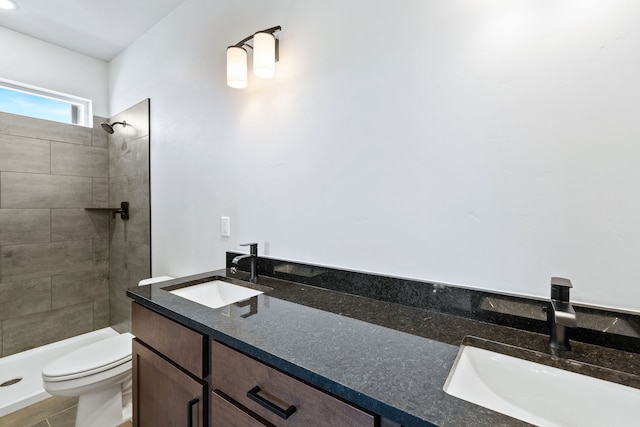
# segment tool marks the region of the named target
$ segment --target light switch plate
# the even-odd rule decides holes
[[[230,237],[230,217],[221,217],[221,236],[224,237]]]

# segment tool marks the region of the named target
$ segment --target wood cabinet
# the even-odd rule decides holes
[[[132,348],[133,366],[133,404],[134,408],[133,417],[133,426],[140,427],[174,426],[179,427],[203,427],[207,416],[205,408],[207,389],[203,383],[192,378],[153,350],[141,343],[138,339],[134,339]]]
[[[272,427],[400,427],[399,424],[370,413],[248,356],[141,305],[134,302],[132,306],[132,333],[136,336],[132,346],[133,368],[133,427],[139,427]]]
[[[215,418],[211,425],[230,427],[274,427],[265,420],[259,420],[256,414],[251,414],[249,411],[241,409],[237,402],[232,403],[231,398],[222,394],[219,390],[213,392],[211,396],[211,411]]]
[[[208,372],[207,360],[208,348],[208,338],[204,335],[134,302],[132,306],[132,334],[141,341],[188,371],[197,378],[205,378]]]
[[[133,302],[132,313],[132,333],[137,336],[133,341],[132,349],[133,379],[133,427],[144,427],[172,426],[181,427],[206,427],[208,420],[208,385],[205,379],[208,369],[203,368],[206,353],[205,343],[209,342],[203,335]]]
[[[311,386],[220,343],[213,341],[211,345],[211,387],[215,404],[211,412],[211,427],[226,427],[233,425],[238,427],[261,426],[318,427],[327,426],[373,427],[377,425],[378,417]],[[241,414],[249,421],[239,424],[228,424],[232,413]]]

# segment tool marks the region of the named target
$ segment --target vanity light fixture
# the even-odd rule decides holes
[[[246,88],[248,76],[247,66],[248,60],[248,55],[246,47],[253,49],[253,69],[256,76],[262,78],[272,78],[275,72],[275,64],[279,59],[279,40],[275,37],[274,33],[281,30],[281,26],[276,26],[255,33],[245,38],[239,42],[227,48],[227,85],[233,88]],[[253,46],[247,43],[253,39]]]
[[[17,9],[17,6],[15,2],[11,0],[0,0],[0,9],[9,10],[13,10]]]

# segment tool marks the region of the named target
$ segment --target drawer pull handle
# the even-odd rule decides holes
[[[286,419],[292,415],[296,410],[296,408],[293,404],[286,409],[281,408],[277,405],[261,396],[257,394],[260,390],[260,386],[255,386],[254,388],[247,392],[247,397],[282,418]]]
[[[193,427],[193,408],[198,402],[199,404],[199,398],[195,398],[193,399],[187,403],[187,426],[189,427]]]

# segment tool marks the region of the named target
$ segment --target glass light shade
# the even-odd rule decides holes
[[[11,0],[0,0],[0,9],[10,10],[14,10],[17,9],[17,5]]]
[[[253,46],[254,50],[253,63],[254,74],[258,77],[263,78],[269,78],[273,77],[275,72],[276,52],[276,39],[274,35],[270,33],[259,32],[254,35],[254,42]]]
[[[247,52],[243,47],[231,46],[227,48],[227,85],[233,88],[247,88]]]

